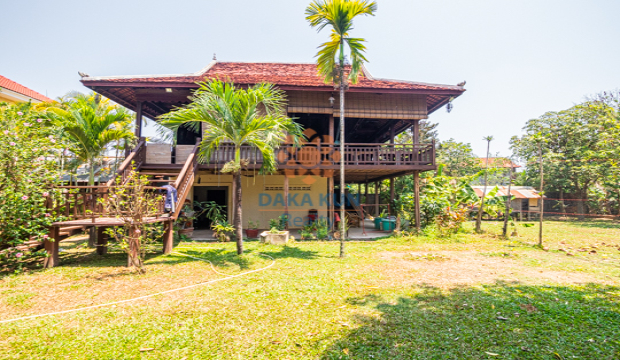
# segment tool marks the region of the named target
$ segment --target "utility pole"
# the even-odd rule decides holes
[[[509,215],[510,217],[511,203],[512,198],[511,193],[511,187],[513,171],[512,160],[513,159],[509,158],[510,164],[509,177],[507,193],[506,208],[504,218],[503,232],[503,236],[505,237],[507,236],[508,220]]]
[[[543,164],[542,147],[542,141],[539,145],[539,152],[540,174],[540,192],[539,190],[540,198],[540,208],[539,213],[540,211],[539,226],[539,240],[538,245],[542,247],[543,225],[544,202],[543,194],[544,174]]]

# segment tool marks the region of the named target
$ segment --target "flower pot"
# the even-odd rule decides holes
[[[259,230],[257,229],[247,229],[245,230],[247,238],[253,239],[258,238],[259,232]]]
[[[382,219],[381,223],[382,225],[382,230],[385,231],[392,231],[395,229],[395,225],[396,221],[391,219]]]
[[[268,231],[265,231],[260,234],[261,240],[261,242],[268,244],[281,245],[286,245],[289,239],[289,232],[287,231],[282,231],[278,233],[272,233]]]
[[[378,217],[375,217],[374,220],[374,226],[375,230],[381,230],[381,224],[382,218]]]

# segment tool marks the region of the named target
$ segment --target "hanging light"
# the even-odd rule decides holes
[[[332,107],[333,107],[335,100],[334,96],[333,98],[333,93],[332,96],[328,97],[330,98],[328,99]]]
[[[452,100],[453,102],[454,97],[451,97],[448,101],[447,106],[446,104],[446,109],[449,114],[452,111],[453,107]]]

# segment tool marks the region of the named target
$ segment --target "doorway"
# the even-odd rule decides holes
[[[194,201],[203,202],[212,201],[223,207],[222,211],[225,219],[228,219],[227,213],[228,213],[227,203],[228,197],[228,187],[206,186],[194,186]],[[203,212],[194,222],[194,228],[199,230],[202,229],[210,229],[211,222]]]

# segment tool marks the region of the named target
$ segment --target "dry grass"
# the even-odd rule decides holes
[[[508,240],[497,237],[500,224],[484,223],[485,235],[473,235],[470,228],[450,239],[427,237],[348,242],[346,259],[339,259],[337,242],[304,242],[285,247],[246,243],[247,253],[240,258],[234,254],[234,244],[208,243],[182,243],[176,250],[211,260],[219,272],[234,274],[263,267],[271,263],[261,253],[275,257],[276,265],[266,271],[205,286],[150,298],[144,301],[0,325],[0,358],[155,359],[346,359],[489,358],[487,352],[499,354],[499,358],[549,358],[571,358],[619,358],[620,287],[619,251],[620,225],[610,222],[567,223],[546,223],[546,252],[535,247],[537,228],[521,228],[519,237]],[[146,275],[139,276],[125,269],[126,255],[115,252],[100,258],[77,242],[63,245],[62,267],[0,278],[0,319],[80,307],[139,296],[221,277],[213,272],[208,263],[176,255],[164,256],[155,249],[148,255]],[[575,251],[573,257],[558,249],[580,248],[597,245],[597,253]]]

